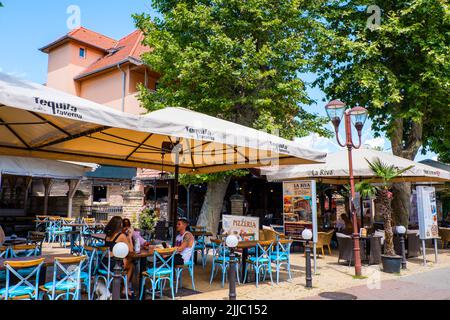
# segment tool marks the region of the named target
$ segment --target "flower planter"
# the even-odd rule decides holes
[[[402,257],[400,256],[392,256],[382,255],[382,258],[383,272],[390,273],[400,273]]]

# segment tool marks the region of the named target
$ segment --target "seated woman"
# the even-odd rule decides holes
[[[123,219],[123,232],[124,234],[131,233],[132,235],[133,244],[135,243],[136,239],[139,240],[140,247],[143,248],[148,249],[150,245],[142,236],[140,232],[132,227],[131,222],[130,220],[126,218],[127,219]]]
[[[121,217],[115,216],[117,217],[112,218],[104,230],[106,235],[105,244],[110,250],[112,254],[114,246],[118,243],[123,243],[127,244],[130,253],[134,252],[132,236],[131,232],[126,233],[128,234],[123,233],[123,221]],[[124,269],[127,273],[128,285],[130,286],[132,282],[134,270],[134,266],[133,261],[129,258],[124,258]],[[125,290],[124,288],[123,294],[125,294]],[[131,290],[129,290],[129,294],[131,294]]]

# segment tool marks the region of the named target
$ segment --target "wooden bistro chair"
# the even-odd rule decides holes
[[[4,265],[6,269],[6,276],[5,287],[0,290],[0,300],[37,300],[39,296],[39,283],[40,271],[44,263],[44,258],[27,261],[5,261]],[[27,272],[20,272],[23,270],[27,270]]]
[[[329,255],[331,255],[332,254],[331,249],[331,243],[334,232],[335,231],[332,231],[328,232],[319,232],[318,235],[318,241],[316,245],[317,250],[320,250],[323,256],[325,255],[325,251],[324,248],[326,247],[328,250]]]
[[[28,244],[26,245],[16,245],[11,247],[10,252],[11,257],[15,258],[24,257],[31,257],[35,256],[36,257],[41,255],[41,249],[39,244]]]
[[[439,236],[441,237],[442,245],[442,249],[445,249],[448,244],[449,242],[450,244],[450,228],[439,228]]]
[[[66,300],[80,300],[81,284],[81,272],[83,264],[86,259],[86,256],[81,256],[75,257],[76,256],[68,258],[56,257],[54,261],[53,272],[53,277],[52,281],[40,287],[40,290],[51,300],[59,300],[62,298]]]
[[[271,283],[273,286],[272,267],[271,268],[272,261],[273,247],[274,241],[259,241],[255,247],[256,254],[254,256],[250,256],[247,260],[247,268],[244,275],[244,283],[246,283],[248,272],[250,268],[254,271],[256,280],[256,287],[258,287],[261,275],[263,281],[265,281],[267,273],[269,273]]]
[[[142,286],[140,292],[140,301],[144,298],[145,294],[145,290],[146,280],[150,280],[151,284],[152,296],[152,300],[155,300],[156,292],[159,288],[160,297],[162,298],[163,294],[163,289],[168,281],[170,287],[173,301],[175,298],[174,288],[175,284],[174,259],[177,252],[174,248],[168,248],[166,249],[155,250],[153,257],[153,262],[152,266],[142,273]]]

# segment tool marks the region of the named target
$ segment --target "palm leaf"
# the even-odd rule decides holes
[[[393,165],[389,165],[383,162],[380,158],[376,158],[373,162],[370,162],[367,158],[366,161],[368,162],[369,166],[372,171],[377,177],[381,178],[385,187],[394,179],[400,176],[405,172],[413,168],[414,166],[413,165],[403,169],[398,168]]]

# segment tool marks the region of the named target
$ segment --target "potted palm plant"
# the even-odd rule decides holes
[[[393,165],[389,165],[382,162],[381,159],[377,158],[372,162],[366,159],[371,169],[376,176],[381,179],[381,186],[377,187],[376,191],[376,195],[380,205],[380,210],[384,220],[385,241],[384,244],[384,254],[382,257],[383,271],[389,273],[400,273],[401,261],[402,257],[397,255],[394,250],[392,220],[392,206],[391,204],[393,196],[392,192],[390,190],[392,184],[392,180],[398,177],[406,171],[411,169],[413,166],[402,169],[398,169]]]

